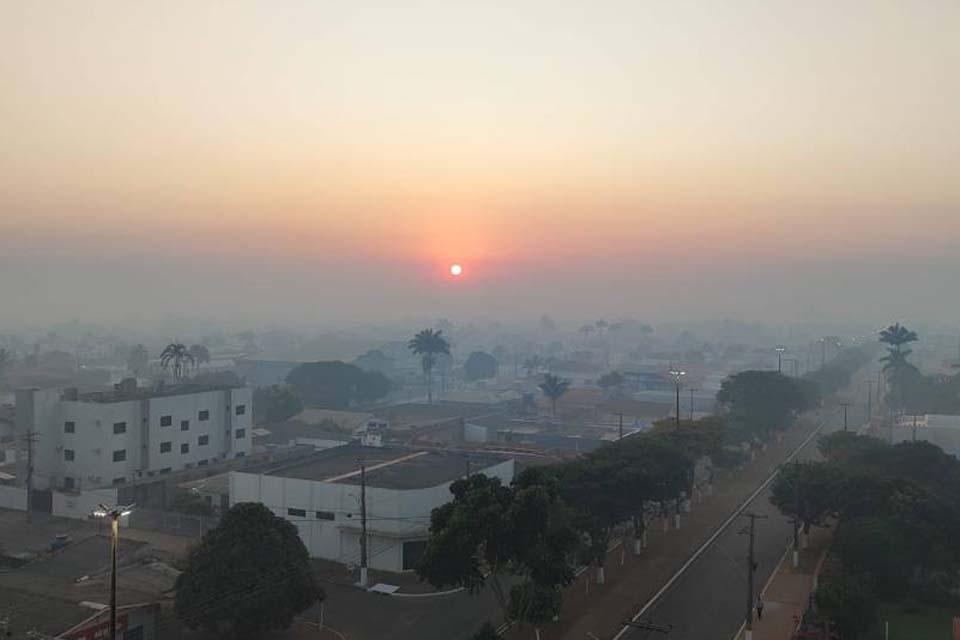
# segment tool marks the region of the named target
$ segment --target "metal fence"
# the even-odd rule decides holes
[[[137,508],[130,514],[128,527],[137,529],[162,532],[168,534],[188,537],[199,538],[205,533],[218,525],[220,519],[219,515],[195,515],[169,511]]]

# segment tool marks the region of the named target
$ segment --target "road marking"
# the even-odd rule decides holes
[[[764,491],[780,472],[784,464],[788,463],[801,452],[826,424],[827,421],[825,417],[820,423],[784,460],[757,489],[744,500],[741,504],[720,526],[685,562],[671,577],[642,607],[631,619],[632,623],[638,621],[670,588],[696,561],[716,540],[746,509],[753,500]],[[612,640],[620,640],[632,628],[625,624]]]

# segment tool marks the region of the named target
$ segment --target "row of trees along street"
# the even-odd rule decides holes
[[[877,608],[884,602],[913,613],[927,608],[953,610],[960,606],[960,535],[960,461],[928,442],[905,442],[894,445],[873,437],[840,432],[823,437],[818,444],[825,461],[790,465],[773,484],[771,502],[805,527],[836,524],[829,560],[815,595],[816,613],[808,613],[807,622],[822,627],[829,625],[845,638],[880,637],[881,617]],[[949,616],[944,614],[943,634],[949,634]]]
[[[787,377],[775,371],[743,371],[725,380],[717,397],[723,413],[696,420],[663,420],[646,432],[617,441],[577,459],[525,469],[506,487],[498,479],[475,475],[452,483],[453,501],[432,511],[429,542],[416,570],[420,578],[439,588],[457,586],[475,593],[488,586],[493,591],[506,620],[530,624],[538,637],[540,628],[560,614],[564,588],[572,583],[577,565],[593,565],[597,583],[604,583],[604,562],[613,539],[621,533],[630,536],[635,554],[644,548],[649,520],[654,516],[679,519],[683,503],[699,491],[697,468],[710,470],[706,483],[712,482],[712,468],[742,465],[752,447],[768,441],[793,424],[800,413],[817,406],[822,388],[815,380]],[[480,639],[489,629],[477,633]]]

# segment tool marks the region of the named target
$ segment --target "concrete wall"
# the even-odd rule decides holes
[[[73,479],[73,489],[80,490],[109,486],[119,481],[127,482],[165,470],[172,471],[248,454],[252,447],[252,392],[248,387],[115,402],[63,401],[59,389],[17,391],[17,430],[21,436],[32,430],[38,434],[34,446],[34,486],[39,489],[64,487],[66,478]],[[26,476],[26,447],[23,443],[17,470],[19,480]],[[171,426],[160,427],[163,416],[170,416]],[[124,433],[114,433],[114,426],[121,423],[125,425]],[[161,443],[170,442],[170,451],[161,453]],[[209,411],[209,418],[203,421],[199,419],[201,411]],[[74,423],[73,434],[66,431],[66,422]],[[123,460],[114,460],[115,452],[124,451]],[[199,444],[201,435],[209,438],[206,445]],[[182,444],[188,445],[187,453],[181,453]],[[182,431],[181,422],[186,422],[188,428]]]
[[[4,486],[0,486],[0,508],[12,509],[25,511],[27,503],[27,494],[26,489],[22,487]]]
[[[277,515],[294,522],[311,556],[332,560],[353,566],[359,564],[360,489],[358,485],[334,483],[230,471],[230,505],[242,502],[261,502]],[[368,534],[370,538],[369,566],[374,569],[397,572],[402,571],[402,541],[426,540],[431,510],[450,501],[449,481],[437,486],[412,490],[399,490],[371,487],[367,489]],[[500,478],[506,485],[513,480],[514,464],[512,458],[482,470],[484,474]],[[316,511],[333,513],[334,520],[317,519]],[[304,516],[289,514],[291,508],[306,511]]]

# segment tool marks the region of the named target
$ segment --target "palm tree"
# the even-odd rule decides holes
[[[908,349],[903,353],[903,346],[911,342],[919,340],[916,332],[909,330],[898,322],[880,331],[880,341],[888,344],[891,352],[895,351],[897,354],[901,354],[905,357],[912,352]]]
[[[160,361],[162,368],[167,369],[172,363],[172,371],[175,379],[181,379],[185,372],[186,367],[195,362],[194,358],[189,349],[183,343],[170,343],[165,347],[160,356]]]
[[[423,371],[427,378],[428,394],[428,403],[432,405],[432,371],[438,355],[450,353],[450,343],[442,336],[443,330],[425,329],[418,332],[408,343],[408,348],[416,355],[420,356]]]
[[[210,362],[211,358],[209,350],[205,345],[199,344],[194,344],[188,349],[193,361],[194,366],[198,367],[203,364]]]
[[[569,388],[570,382],[552,374],[545,374],[543,382],[538,386],[544,395],[551,400],[552,406],[552,415],[556,418],[556,406],[557,400],[565,394]]]

